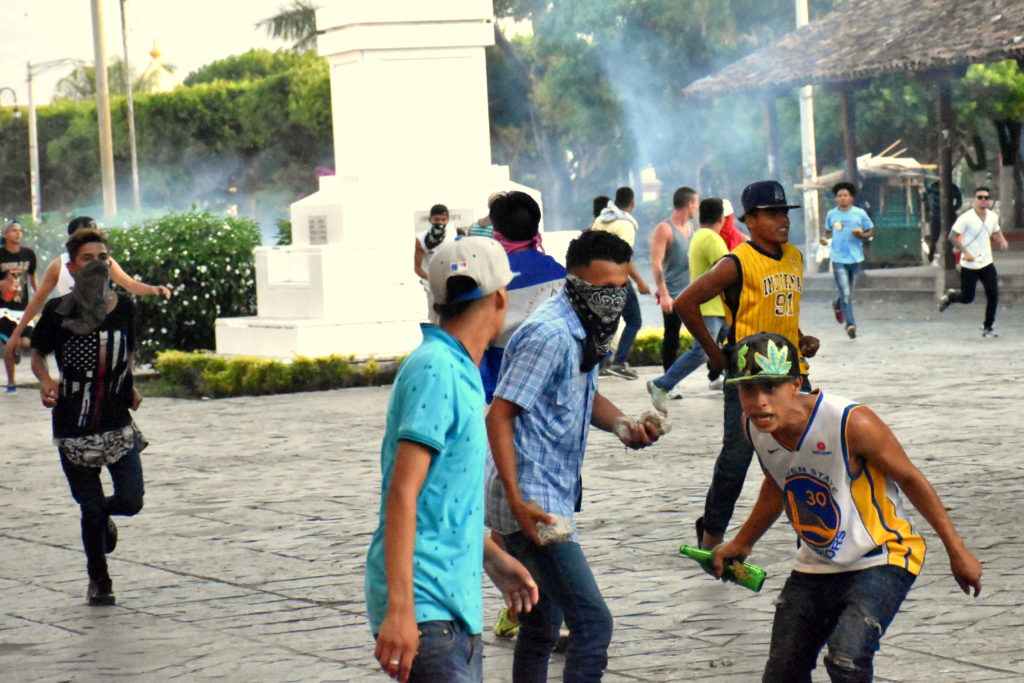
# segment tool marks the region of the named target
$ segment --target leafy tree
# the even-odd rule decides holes
[[[317,6],[308,0],[291,0],[291,2],[282,6],[278,14],[258,22],[255,26],[264,28],[269,36],[286,40],[294,41],[293,49],[302,52],[316,49],[316,37],[315,14]]]
[[[56,99],[68,99],[74,101],[82,101],[95,98],[96,94],[96,74],[94,65],[80,64],[57,83],[55,93]],[[111,95],[124,95],[127,91],[127,84],[129,75],[122,57],[117,54],[110,59],[107,66],[108,78],[108,85]],[[131,76],[133,87],[137,92],[140,86],[137,76]],[[172,65],[164,64],[164,68],[172,72],[177,68]]]

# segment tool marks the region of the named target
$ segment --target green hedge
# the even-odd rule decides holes
[[[226,357],[204,352],[163,351],[158,353],[154,367],[168,383],[195,397],[208,397],[217,398],[248,395],[262,395],[386,384],[392,381],[398,366],[398,362],[381,364],[372,359],[357,364],[351,356],[332,355],[316,358],[299,356],[289,363],[262,358],[242,356]]]
[[[217,398],[250,395],[262,395],[390,384],[401,362],[379,363],[373,359],[357,364],[351,356],[333,355],[315,358],[299,356],[289,363],[262,358],[245,356],[227,357],[205,352],[158,351],[154,365],[161,378],[187,396]],[[663,331],[659,329],[646,329],[638,334],[629,358],[630,365],[661,365],[660,355]],[[690,349],[692,340],[685,330],[680,335],[680,352]]]
[[[257,50],[208,65],[188,81],[194,85],[163,93],[135,93],[134,106],[141,194],[145,207],[184,209],[194,204],[219,208],[240,203],[251,214],[266,204],[266,213],[278,214],[281,207],[317,189],[315,165],[334,166],[328,61],[314,53],[298,54]],[[81,101],[62,100],[37,107],[42,209],[94,214],[100,211],[85,208],[100,203],[96,102],[88,99]],[[28,213],[29,193],[27,115],[15,120],[9,108],[0,108],[0,215]],[[118,199],[122,209],[131,205],[129,177],[130,159],[126,98],[114,95],[111,102],[115,168],[118,173]]]
[[[628,358],[630,366],[660,366],[662,362],[661,357],[662,341],[664,333],[663,329],[655,328],[647,328],[638,333]],[[680,354],[691,348],[693,341],[691,335],[684,327],[680,333]]]

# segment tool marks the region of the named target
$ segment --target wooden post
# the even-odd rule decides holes
[[[778,118],[776,108],[776,99],[774,93],[769,93],[765,95],[764,103],[766,128],[767,177],[773,179],[777,179],[778,167],[779,141],[779,129]]]
[[[935,287],[936,296],[941,297],[949,287],[953,286],[956,275],[953,253],[948,240],[949,231],[954,221],[953,198],[952,157],[953,115],[951,101],[951,84],[948,76],[937,81],[936,86],[936,118],[938,126],[939,161],[940,215],[940,233],[936,246],[942,256],[939,262],[944,265],[937,273]]]
[[[840,108],[840,118],[843,137],[845,162],[844,173],[844,179],[859,188],[860,182],[856,158],[856,145],[855,141],[856,127],[854,92],[852,88],[844,87],[839,90]]]

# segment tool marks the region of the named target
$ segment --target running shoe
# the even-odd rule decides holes
[[[627,380],[635,380],[639,378],[639,375],[630,367],[628,363],[612,363],[607,368],[607,373]]]
[[[646,387],[651,399],[653,406],[662,413],[667,414],[667,408],[666,401],[668,397],[668,391],[656,385],[654,380],[647,380]]]
[[[509,608],[505,607],[499,613],[492,630],[496,637],[508,639],[514,638],[518,634],[519,626],[518,622],[512,622],[509,617]]]
[[[841,324],[845,323],[845,317],[841,309],[839,298],[832,300],[832,306],[835,318],[837,323]]]

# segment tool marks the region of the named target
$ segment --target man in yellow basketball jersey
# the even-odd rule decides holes
[[[799,540],[792,571],[776,603],[769,656],[761,683],[809,682],[823,646],[829,646],[824,662],[831,681],[848,683],[872,681],[874,659],[880,640],[901,606],[925,559],[925,543],[904,513],[904,497],[928,522],[944,544],[953,576],[964,593],[980,593],[982,566],[963,541],[936,492],[921,471],[915,467],[887,425],[868,406],[819,390],[803,394],[797,349],[787,338],[776,334],[755,334],[740,340],[732,356],[727,383],[737,387],[745,416],[745,430],[756,451],[765,476],[753,511],[732,540],[714,548],[714,572],[721,576],[724,559],[743,559],[784,510]]]
[[[797,248],[788,242],[790,224],[788,210],[800,206],[787,203],[783,187],[775,180],[764,180],[747,185],[741,196],[744,213],[739,219],[748,225],[751,239],[739,245],[702,276],[691,283],[675,301],[674,307],[693,337],[706,351],[710,369],[720,371],[727,367],[727,353],[739,339],[760,332],[777,333],[791,341],[800,351],[800,371],[808,390],[806,358],[818,352],[818,338],[803,335],[798,327],[803,279],[803,257]],[[721,543],[741,490],[754,451],[742,432],[742,412],[736,388],[727,383],[724,387],[723,445],[715,464],[712,483],[707,494],[704,515],[696,521],[698,542],[705,549]],[[725,351],[720,347],[705,325],[700,309],[700,304],[719,296],[724,300],[728,335]]]

